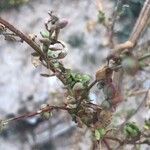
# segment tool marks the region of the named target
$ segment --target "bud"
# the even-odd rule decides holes
[[[50,44],[49,49],[53,51],[58,51],[63,49],[64,47],[63,48],[62,44],[58,43],[52,45],[51,46]]]
[[[126,56],[128,57],[124,57],[121,63],[123,69],[127,74],[131,75],[135,75],[139,69],[140,67],[138,60],[139,59],[134,58],[136,57],[130,56]]]

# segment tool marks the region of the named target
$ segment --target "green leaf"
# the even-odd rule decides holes
[[[57,62],[53,63],[53,64],[55,68],[59,68],[60,65],[59,62]]]
[[[101,136],[99,130],[95,130],[95,133],[94,133],[96,140],[100,140]]]
[[[125,127],[124,128],[124,134],[125,132],[126,136],[135,137],[139,135],[141,134],[139,133],[141,133],[139,128],[138,127],[135,123],[127,123]]]
[[[106,132],[107,131],[103,128],[98,128],[100,129],[96,129],[95,132],[95,136],[96,140],[100,140],[105,136]]]
[[[89,84],[89,83],[91,79],[92,78],[88,75],[82,75],[82,83],[86,85]]]
[[[98,14],[98,22],[100,23],[104,23],[106,18],[105,15],[105,13],[101,11],[99,11]]]
[[[99,128],[101,129],[98,129],[100,133],[101,137],[102,139],[106,133],[106,130],[103,128]]]
[[[43,31],[41,32],[40,33],[43,38],[49,38],[49,32],[47,31]]]
[[[53,58],[54,58],[54,59],[58,57],[58,54],[53,51],[50,50],[49,49],[47,53],[48,57]]]

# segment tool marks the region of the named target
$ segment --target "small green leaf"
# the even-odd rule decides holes
[[[101,11],[99,11],[98,14],[98,22],[100,23],[104,23],[106,18],[105,15],[105,13]]]
[[[96,140],[100,140],[101,136],[99,130],[95,130],[95,136]]]
[[[88,85],[86,84],[90,84],[89,83],[91,79],[92,78],[88,75],[82,75],[82,83]]]
[[[98,129],[100,133],[101,137],[102,139],[106,133],[106,130],[103,128],[99,128],[101,129]]]
[[[95,136],[96,140],[100,140],[101,139],[105,136],[106,132],[107,131],[103,128],[98,128],[100,129],[96,129],[95,132]]]
[[[53,63],[53,64],[55,68],[59,68],[60,65],[59,62],[57,62]]]
[[[49,32],[47,31],[43,31],[41,32],[40,33],[43,38],[49,38]]]
[[[135,123],[127,123],[125,127],[124,126],[124,131],[125,135],[131,137],[135,137],[139,135],[140,135],[141,132],[140,131],[138,127]]]

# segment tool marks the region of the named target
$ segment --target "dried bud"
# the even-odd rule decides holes
[[[123,69],[127,74],[131,75],[135,75],[139,69],[140,66],[139,65],[138,59],[134,58],[136,57],[130,56],[126,56],[128,57],[124,57],[121,63]]]
[[[40,42],[44,44],[48,45],[52,42],[47,38],[42,38],[41,40],[40,38]]]
[[[42,113],[40,113],[42,118],[44,119],[48,119],[52,116],[52,112],[50,111],[43,111],[49,108],[49,105],[48,104],[45,104],[41,105],[41,109],[40,107],[41,112]]]
[[[112,70],[107,66],[102,66],[96,73],[96,80],[98,81],[103,80],[111,76],[112,74]]]
[[[4,25],[0,23],[0,32],[3,31],[5,31],[5,26]]]
[[[5,40],[6,40],[10,42],[16,42],[17,40],[14,36],[10,35],[3,35],[5,36]]]
[[[33,57],[32,57],[31,61],[34,66],[37,67],[40,65],[41,65],[40,57],[39,56],[35,56]]]
[[[35,40],[37,37],[37,35],[33,34],[29,34],[29,38],[33,41],[35,41]]]
[[[49,47],[50,50],[54,51],[58,51],[63,49],[64,48],[62,44],[58,43],[51,45]]]
[[[56,26],[60,29],[62,29],[66,27],[68,23],[69,22],[65,19],[63,19],[57,23]]]
[[[0,133],[5,129],[7,124],[8,124],[8,122],[0,120]]]

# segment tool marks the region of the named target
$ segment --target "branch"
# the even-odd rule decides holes
[[[137,42],[141,34],[147,26],[149,18],[150,18],[150,0],[146,0],[139,16],[131,34],[129,38],[129,40],[124,43],[119,44],[115,46],[113,52],[108,56],[108,60],[111,56],[114,56],[116,54],[120,54],[123,50],[128,49],[133,49]],[[122,85],[122,81],[123,71],[119,71],[121,72],[114,72],[113,77],[113,81],[115,82],[118,89],[119,90],[120,90]]]
[[[122,51],[122,50],[126,49],[130,49],[134,47],[136,44],[139,38],[143,32],[146,28],[150,17],[150,0],[146,0],[142,9],[138,18],[131,34],[128,41],[124,43],[116,45],[114,49],[114,53],[113,51],[114,55],[116,53],[121,53]]]
[[[38,53],[43,60],[46,60],[44,61],[48,64],[49,68],[47,69],[51,69],[54,73],[55,72],[55,68],[52,63],[48,60],[47,59],[47,58],[43,52],[38,45],[23,33],[19,30],[15,28],[15,27],[5,20],[0,17],[0,23],[2,24],[7,28],[18,36],[24,41]],[[63,84],[65,84],[65,82],[63,78],[63,75],[62,77],[59,73],[59,75],[57,75],[58,79],[60,79]]]
[[[126,119],[120,126],[118,131],[122,130],[122,129],[127,122],[137,113],[146,101],[148,96],[149,90],[150,89],[148,89],[142,101],[133,113],[128,117]]]

